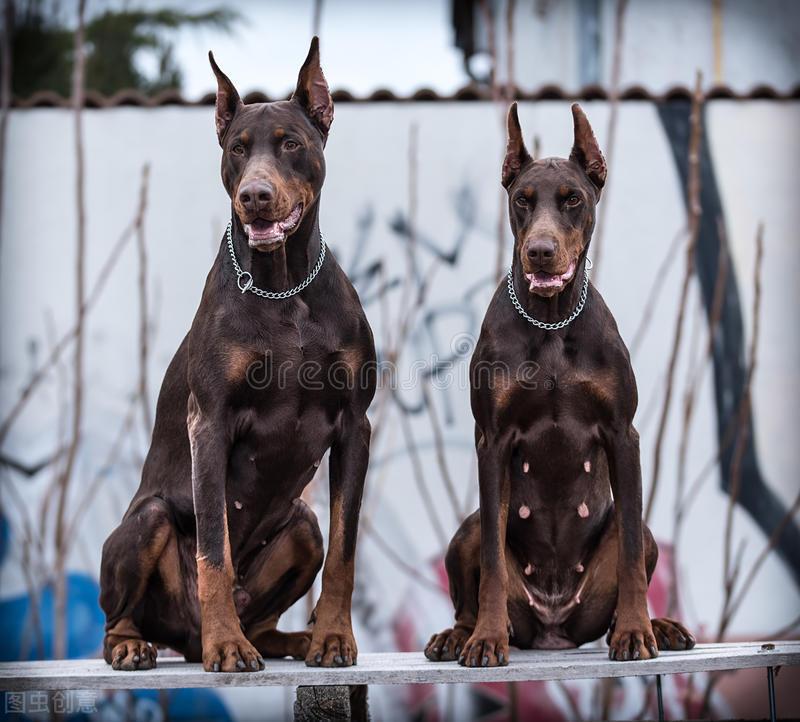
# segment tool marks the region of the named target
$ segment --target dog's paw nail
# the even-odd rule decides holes
[[[498,660],[500,664],[504,664],[505,662],[505,656],[501,651],[498,655]]]
[[[486,667],[489,663],[489,657],[485,655],[482,660],[482,666]]]
[[[215,672],[219,672],[220,670],[220,664],[217,662],[216,661],[213,665],[213,671]]]
[[[461,650],[461,645],[457,646],[455,650],[455,654],[457,657],[460,656]]]
[[[259,661],[255,660],[251,660],[250,665],[250,667],[254,670],[258,669],[259,667]]]
[[[340,655],[335,655],[334,660],[335,664],[340,665],[342,665],[344,660],[343,659]]]
[[[238,670],[242,670],[245,669],[245,662],[240,659],[236,661],[236,666]]]
[[[640,657],[640,653],[638,648],[637,648],[633,651],[632,658],[634,660],[638,660]]]
[[[318,665],[319,664],[322,662],[322,655],[323,654],[319,653],[315,656],[315,661]]]

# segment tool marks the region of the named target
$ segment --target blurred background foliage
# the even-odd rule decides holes
[[[154,94],[169,88],[182,89],[182,73],[173,56],[173,36],[176,31],[188,27],[205,27],[228,32],[240,16],[229,8],[221,7],[195,13],[172,9],[108,9],[86,21],[86,87],[109,96],[122,89],[136,89],[148,94]],[[12,90],[17,97],[25,97],[42,90],[54,91],[66,97],[71,94],[74,50],[74,31],[56,4],[42,0],[28,0],[17,3],[12,20]],[[155,73],[148,75],[141,71],[141,54],[149,54],[154,61]]]

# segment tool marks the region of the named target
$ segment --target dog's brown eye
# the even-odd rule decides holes
[[[569,206],[574,207],[580,204],[581,200],[579,196],[573,194],[567,198],[566,203]]]
[[[291,151],[295,150],[301,146],[298,142],[289,139],[284,142],[283,146],[285,150]]]
[[[515,201],[516,205],[520,207],[527,207],[528,203],[527,199],[523,196],[518,196]]]
[[[245,151],[244,147],[242,144],[238,143],[234,145],[233,145],[231,149],[231,152],[236,155],[244,155]]]

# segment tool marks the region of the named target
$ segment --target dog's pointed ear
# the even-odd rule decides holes
[[[319,129],[326,140],[333,119],[333,103],[328,86],[320,65],[319,42],[318,37],[314,36],[306,59],[299,73],[297,85],[292,98],[300,103],[309,117]]]
[[[220,146],[227,130],[235,114],[242,108],[243,104],[237,91],[230,79],[223,73],[215,61],[213,53],[209,50],[209,61],[217,79],[218,87],[216,95],[215,118],[216,129]]]
[[[599,191],[604,187],[607,174],[607,166],[590,124],[579,104],[575,103],[572,107],[572,111],[574,123],[574,142],[570,156],[570,160],[581,166],[586,174]]]
[[[503,187],[508,188],[519,174],[522,167],[532,159],[525,146],[518,116],[517,103],[513,102],[510,106],[507,117],[507,141],[506,154],[503,162],[501,179]]]

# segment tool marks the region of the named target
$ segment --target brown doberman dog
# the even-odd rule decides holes
[[[375,392],[375,375],[362,372],[376,362],[372,334],[355,290],[323,242],[319,230],[319,200],[325,174],[323,151],[333,116],[333,103],[320,66],[318,44],[314,37],[291,100],[244,105],[231,82],[208,55],[217,80],[216,129],[222,152],[222,181],[232,201],[231,225],[210,271],[194,321],[167,370],[160,393],[152,441],[139,488],[122,521],[103,547],[100,602],[107,619],[103,656],[115,669],[142,670],[156,665],[156,646],[168,646],[211,671],[248,671],[263,667],[263,657],[303,657],[308,665],[341,666],[356,664],[357,650],[351,623],[354,559],[361,498],[369,454],[370,428],[366,412]],[[316,516],[299,497],[330,448],[330,530],[319,601],[312,616],[313,630],[288,634],[275,629],[280,615],[309,590],[323,563],[323,543]]]
[[[424,654],[433,661],[455,660],[468,667],[508,664],[510,643],[520,648],[557,649],[576,647],[608,633],[611,660],[645,659],[657,656],[659,649],[685,649],[694,646],[694,637],[680,624],[668,619],[648,619],[646,592],[659,553],[651,532],[643,525],[638,435],[632,424],[638,393],[629,357],[613,317],[595,288],[588,283],[587,253],[595,221],[595,208],[606,178],[606,164],[588,121],[578,105],[573,105],[574,143],[570,157],[533,160],[524,146],[515,103],[508,113],[508,144],[502,171],[514,240],[514,256],[509,277],[500,284],[489,306],[471,363],[471,395],[479,470],[480,508],[463,522],[450,544],[445,560],[456,619],[455,626],[431,637]]]

